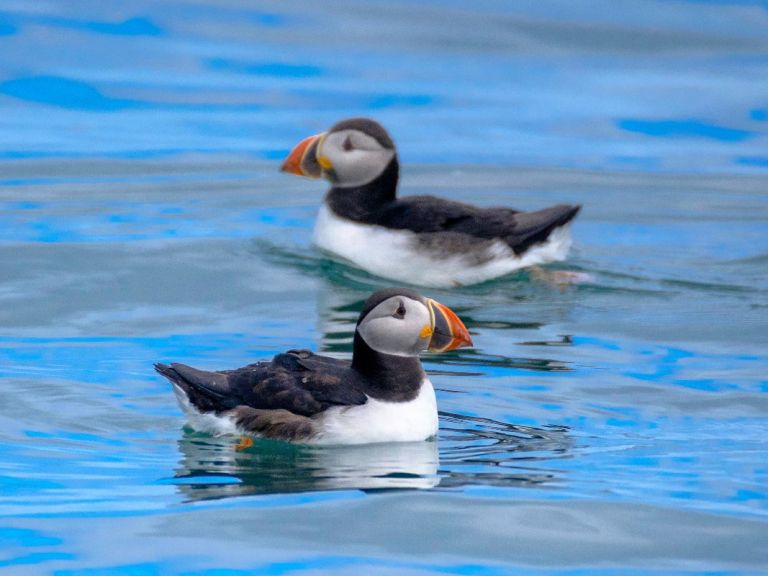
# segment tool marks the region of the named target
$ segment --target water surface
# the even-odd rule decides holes
[[[413,3],[213,3],[15,3],[0,13],[0,113],[0,390],[0,566],[12,574],[428,574],[753,574],[768,570],[768,355],[768,172],[767,139],[768,12],[760,2],[653,2],[620,2],[612,5]],[[151,370],[155,361],[179,361],[210,369],[231,368],[299,346],[349,358],[355,319],[369,293],[390,283],[322,257],[309,241],[323,186],[277,173],[279,160],[298,139],[354,113],[376,116],[390,128],[400,147],[404,194],[432,193],[480,204],[533,208],[560,202],[582,203],[572,256],[564,263],[465,289],[427,291],[460,313],[477,347],[423,359],[439,396],[441,431],[436,443],[332,449],[259,442],[249,450],[235,450],[235,440],[190,432],[166,383]],[[585,281],[563,285],[551,271],[577,272]]]

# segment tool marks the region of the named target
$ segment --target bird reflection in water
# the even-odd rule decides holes
[[[441,423],[438,441],[330,447],[304,446],[269,440],[257,440],[246,450],[236,450],[237,437],[218,437],[187,431],[178,443],[182,457],[173,482],[189,501],[207,500],[239,496],[338,490],[375,491],[413,489],[455,489],[467,486],[545,486],[560,480],[560,472],[546,467],[548,462],[570,456],[572,442],[566,427],[539,428],[508,424],[487,419],[440,412]]]
[[[330,447],[304,446],[269,440],[256,440],[252,446],[244,450],[235,450],[236,439],[232,437],[214,437],[188,431],[178,442],[182,457],[174,481],[180,491],[190,500],[204,500],[246,495],[353,489],[366,490],[432,488],[438,484],[438,447],[435,441]]]

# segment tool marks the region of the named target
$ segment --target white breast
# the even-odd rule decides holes
[[[570,227],[566,226],[556,229],[545,243],[535,246],[521,256],[517,256],[505,242],[497,241],[474,248],[467,247],[460,251],[446,255],[444,250],[435,252],[419,242],[416,233],[405,230],[394,230],[379,226],[358,223],[339,217],[324,204],[319,211],[314,232],[314,242],[321,249],[341,257],[368,272],[382,277],[417,285],[437,287],[451,287],[475,284],[510,273],[521,268],[564,259],[571,245]]]
[[[333,407],[325,411],[318,419],[319,427],[322,431],[319,437],[312,441],[313,444],[332,445],[345,445],[390,442],[413,442],[426,440],[434,436],[438,429],[438,416],[434,390],[430,381],[425,379],[416,398],[407,402],[387,402],[371,398],[363,406]]]

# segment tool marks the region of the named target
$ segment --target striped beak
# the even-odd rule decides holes
[[[313,178],[319,178],[322,174],[322,167],[318,161],[317,156],[317,149],[325,134],[321,133],[304,139],[295,146],[284,161],[281,167],[281,171],[301,176]]]
[[[431,329],[431,338],[429,343],[428,350],[434,352],[443,352],[463,347],[471,347],[473,344],[467,328],[455,313],[449,308],[432,299],[427,299],[427,305],[430,311],[431,326],[425,326],[424,332],[428,333]]]

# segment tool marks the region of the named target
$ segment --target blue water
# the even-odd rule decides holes
[[[78,0],[64,3],[10,2],[0,6],[0,570],[13,575],[187,574],[754,574],[768,572],[768,78],[768,4],[759,1],[481,2],[127,2]],[[442,429],[437,443],[331,449],[261,442],[237,452],[232,438],[212,438],[188,430],[167,384],[151,370],[154,361],[180,361],[207,368],[232,368],[292,347],[306,347],[349,358],[355,318],[367,295],[388,282],[325,259],[310,246],[311,231],[323,186],[278,173],[279,161],[297,141],[342,117],[370,114],[388,126],[400,148],[404,194],[429,193],[480,204],[533,208],[560,202],[582,203],[568,262],[462,290],[426,292],[457,310],[473,334],[476,348],[423,359],[438,392]],[[555,271],[578,272],[580,283],[561,283]]]

